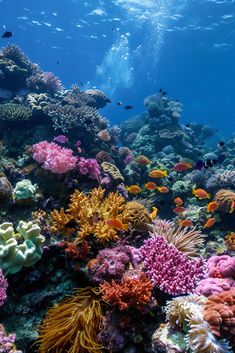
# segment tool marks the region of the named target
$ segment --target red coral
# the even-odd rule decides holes
[[[134,277],[127,277],[122,280],[120,284],[112,280],[111,284],[107,282],[100,286],[103,291],[103,300],[113,305],[117,305],[120,310],[125,310],[131,307],[133,307],[141,312],[145,307],[151,300],[151,291],[153,287],[151,281],[147,278],[145,274],[142,273],[138,278]]]

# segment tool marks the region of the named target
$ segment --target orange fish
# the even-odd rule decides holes
[[[126,187],[126,188],[129,193],[134,194],[138,194],[143,190],[137,185],[132,185],[128,187]]]
[[[235,201],[232,201],[229,213],[230,213],[230,214],[234,212],[235,208]]]
[[[169,191],[169,189],[167,187],[163,186],[159,187],[157,187],[158,191],[161,193],[168,193]]]
[[[119,219],[115,218],[110,218],[112,219],[108,219],[106,222],[108,226],[117,230],[123,230],[128,231],[128,224],[123,224]]]
[[[151,208],[153,209],[151,213],[150,212],[150,217],[153,221],[156,217],[158,212],[158,208],[156,207]]]
[[[150,177],[155,178],[163,178],[167,176],[167,172],[166,170],[154,169],[156,170],[152,170],[149,174]]]
[[[174,214],[175,213],[178,214],[184,212],[186,210],[185,207],[181,206],[179,206],[173,209]]]
[[[182,172],[191,168],[192,168],[192,164],[185,162],[179,162],[175,164],[173,168],[173,170],[178,172]]]
[[[180,197],[176,197],[174,200],[174,202],[177,207],[183,204],[184,202]]]
[[[213,201],[211,202],[207,205],[207,212],[213,212],[218,209],[219,206],[217,202]]]
[[[157,185],[153,182],[147,182],[149,183],[145,184],[145,188],[148,188],[146,189],[153,191],[151,190],[156,190],[157,189]]]
[[[203,199],[207,199],[208,197],[208,200],[211,196],[208,192],[202,189],[193,189],[192,192],[193,196],[194,195],[201,200]]]
[[[214,225],[215,221],[215,220],[214,216],[213,218],[209,218],[204,225],[204,228],[209,228]]]
[[[91,269],[91,268],[98,264],[98,259],[96,258],[91,258],[93,259],[89,260],[86,266],[90,271]]]
[[[193,224],[190,220],[186,219],[185,219],[181,221],[180,221],[179,225],[182,227],[189,227],[193,226]]]

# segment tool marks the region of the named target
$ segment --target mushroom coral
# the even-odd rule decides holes
[[[39,345],[39,353],[76,353],[90,353],[94,352],[98,353],[102,353],[102,347],[98,342],[98,334],[102,328],[102,317],[100,299],[100,290],[96,288],[86,287],[78,290],[74,295],[67,298],[57,305],[49,310],[39,329],[39,337],[38,341]]]

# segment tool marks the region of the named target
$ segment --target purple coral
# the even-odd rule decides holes
[[[120,281],[130,262],[134,262],[135,253],[134,250],[136,249],[128,246],[116,246],[118,247],[100,250],[96,259],[97,261],[90,269],[93,275],[93,280],[99,284],[105,281],[112,281],[110,280]]]
[[[22,351],[16,350],[15,349],[15,345],[14,345],[16,337],[16,335],[15,334],[11,334],[7,335],[5,331],[3,326],[1,324],[0,326],[0,353],[22,353]]]
[[[62,147],[53,142],[51,143],[47,141],[41,141],[33,146],[33,157],[37,162],[42,163],[42,167],[47,170],[49,170],[53,173],[57,174],[61,174],[65,173],[70,170],[75,169],[77,161],[77,157],[73,156],[73,151],[70,149]]]
[[[212,174],[208,180],[206,184],[206,186],[208,189],[212,189],[231,188],[235,188],[235,171],[233,170],[228,170],[224,171],[218,170],[218,171]]]
[[[144,267],[148,276],[151,278],[155,286],[168,293],[174,295],[178,295],[190,293],[193,293],[198,282],[203,278],[204,268],[204,264],[203,259],[199,258],[196,260],[191,260],[172,245],[171,245],[162,237],[156,235],[149,239],[145,240],[144,244],[140,249],[140,255],[143,261]]]
[[[0,270],[0,306],[2,306],[7,297],[7,296],[6,292],[8,287],[8,283],[6,279],[3,274],[1,267]]]
[[[100,167],[96,160],[97,159],[90,159],[92,158],[87,159],[83,157],[78,158],[77,167],[80,174],[85,175],[86,175],[91,179],[97,180],[99,178],[101,171],[100,172]]]

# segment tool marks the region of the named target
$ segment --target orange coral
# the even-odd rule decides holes
[[[235,194],[233,191],[225,189],[221,189],[215,194],[214,201],[218,203],[219,207],[218,206],[218,211],[224,212],[227,213],[231,213],[234,211],[235,199]]]
[[[225,236],[225,244],[228,250],[230,250],[234,251],[235,249],[235,232],[233,232],[229,233],[229,234]]]
[[[49,310],[39,329],[39,337],[38,341],[39,345],[39,353],[72,353],[76,352],[83,353],[102,353],[102,347],[98,342],[98,334],[102,327],[102,317],[100,301],[100,290],[96,288],[86,287],[77,291],[74,295],[69,297]]]
[[[218,337],[226,338],[231,339],[235,337],[235,288],[232,288],[229,290],[221,293],[217,295],[213,295],[209,296],[204,308],[204,320],[208,322],[211,328],[213,334]]]
[[[105,190],[99,187],[91,190],[89,194],[85,195],[84,193],[77,190],[71,195],[70,202],[67,209],[55,210],[51,213],[52,226],[51,227],[52,232],[58,232],[64,235],[66,235],[77,232],[77,240],[80,241],[85,239],[92,234],[101,244],[111,240],[114,241],[118,239],[118,230],[112,228],[108,226],[107,221],[112,218],[116,218],[124,223],[129,223],[135,225],[142,223],[146,223],[150,220],[146,209],[140,204],[136,202],[132,202],[126,203],[124,198],[120,194],[112,192],[106,197],[104,196]]]
[[[116,283],[114,280],[110,283],[106,282],[100,286],[103,291],[102,299],[107,302],[111,304],[117,305],[120,310],[125,310],[131,307],[135,307],[138,310],[142,311],[146,305],[150,302],[151,298],[151,291],[153,287],[151,281],[147,278],[145,274],[142,273],[139,278],[129,277],[124,278],[121,283]]]

